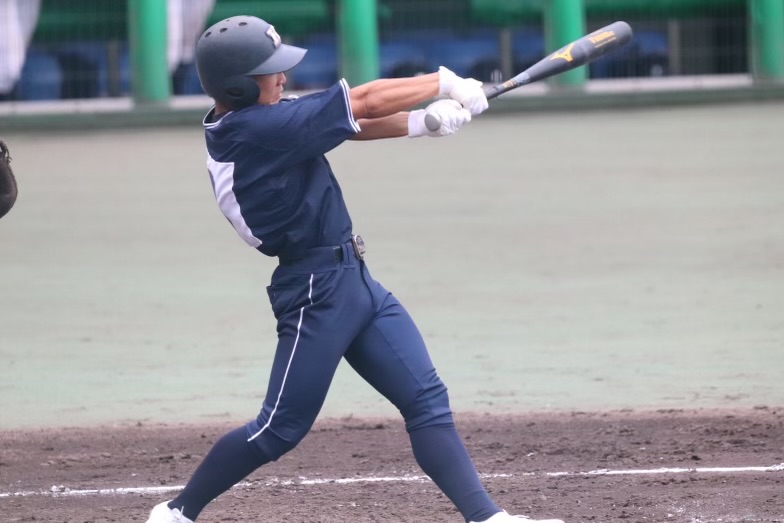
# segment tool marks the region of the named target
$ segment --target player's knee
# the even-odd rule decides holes
[[[249,441],[257,446],[260,452],[270,460],[275,461],[288,452],[292,450],[302,441],[309,431],[311,427],[312,423],[305,423],[293,428],[289,427],[285,430],[276,430],[270,426],[260,425],[257,419],[248,424],[248,430],[250,434]]]
[[[406,424],[406,428],[408,432],[425,427],[432,426],[444,425],[453,423],[452,415],[448,397],[447,388],[440,379],[437,379],[419,393],[419,395],[413,401],[401,410],[403,416]]]

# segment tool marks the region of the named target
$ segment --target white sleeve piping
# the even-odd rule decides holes
[[[355,133],[359,133],[361,129],[357,121],[354,119],[350,101],[349,91],[349,87],[347,82],[343,77],[339,82],[343,91],[345,105],[350,123]]]

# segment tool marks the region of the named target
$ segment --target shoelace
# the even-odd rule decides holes
[[[172,514],[174,515],[176,523],[186,523],[186,521],[191,521],[184,517],[184,516],[181,510],[182,509],[178,509],[174,508],[173,510],[172,508]]]

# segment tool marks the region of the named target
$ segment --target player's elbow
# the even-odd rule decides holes
[[[370,82],[351,89],[349,93],[352,112],[355,119],[367,118],[371,119],[380,117],[389,114],[384,112],[385,105],[382,97],[375,93],[373,86],[374,82]]]

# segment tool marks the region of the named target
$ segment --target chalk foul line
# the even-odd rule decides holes
[[[481,474],[482,479],[498,479],[518,477],[561,477],[635,475],[692,474],[774,473],[784,471],[784,462],[776,465],[766,466],[671,468],[639,469],[614,470],[610,469],[601,469],[579,472],[558,472],[502,474]],[[135,494],[154,494],[181,491],[184,485],[173,485],[171,486],[135,487],[88,489],[73,489],[63,486],[54,486],[47,490],[37,490],[10,492],[0,492],[0,498],[39,496],[67,497]],[[406,475],[402,476],[375,476],[348,478],[320,479],[301,478],[294,480],[279,480],[274,478],[261,481],[244,482],[237,484],[234,488],[265,486],[301,486],[385,482],[429,482],[430,478],[424,475]]]

